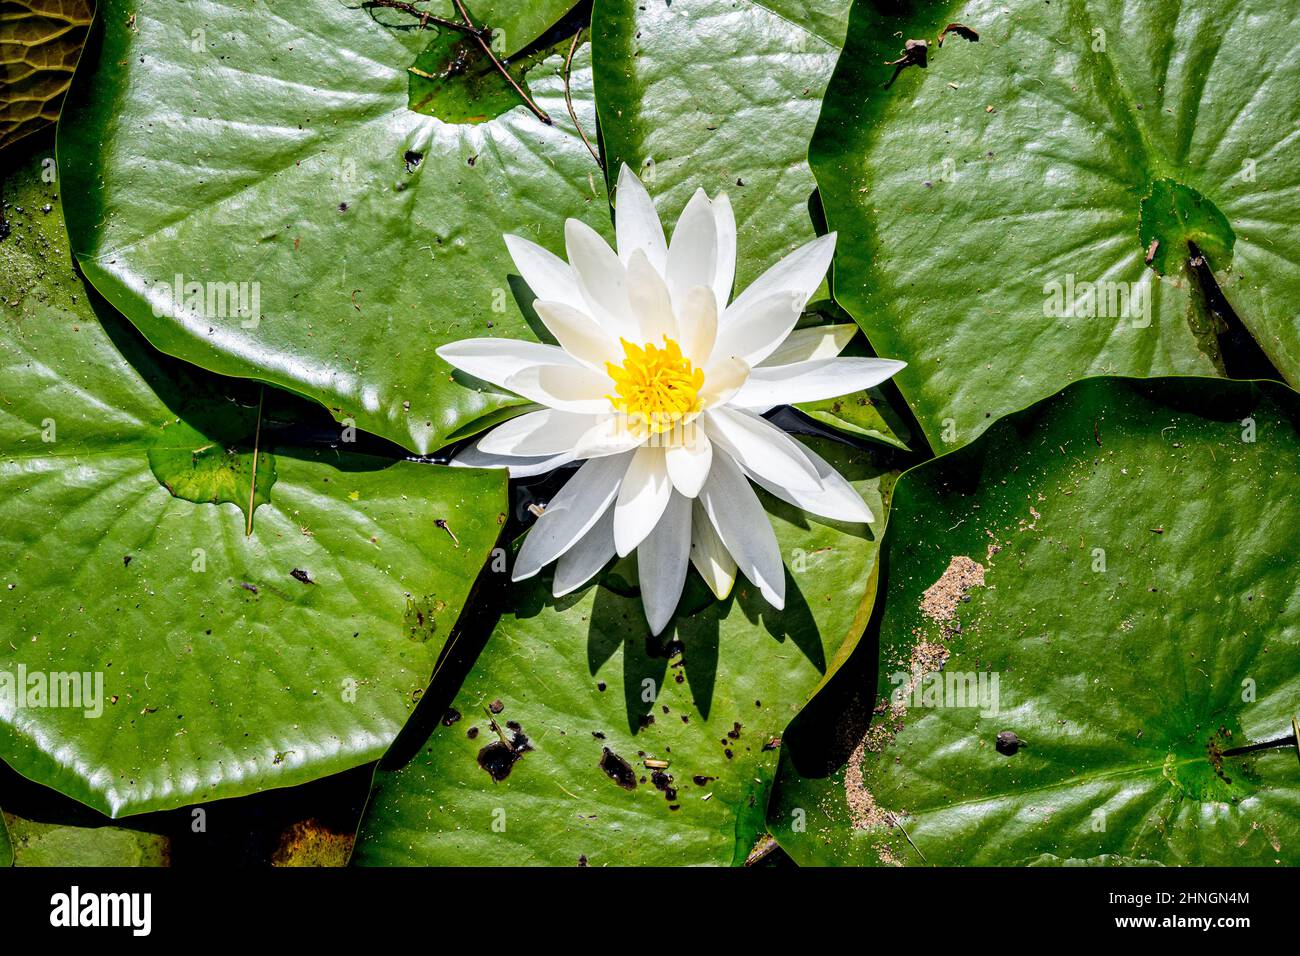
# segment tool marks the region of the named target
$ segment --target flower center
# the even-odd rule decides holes
[[[704,382],[704,373],[684,357],[677,342],[665,335],[663,348],[650,343],[641,348],[621,338],[625,354],[621,367],[611,362],[606,363],[607,371],[615,383],[617,395],[607,396],[618,411],[647,425],[652,432],[661,433],[675,427],[685,417],[700,411],[699,392]]]

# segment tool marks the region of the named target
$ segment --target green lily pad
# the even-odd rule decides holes
[[[106,0],[59,126],[60,170],[74,252],[88,280],[162,351],[224,375],[254,378],[318,400],[340,421],[425,454],[484,414],[521,403],[517,397],[465,387],[434,352],[444,342],[485,335],[532,336],[519,301],[532,298],[517,277],[501,235],[514,232],[561,252],[564,219],[574,216],[610,232],[604,184],[564,105],[563,57],[552,56],[525,77],[535,100],[555,122],[548,126],[521,104],[486,123],[448,123],[409,108],[409,69],[437,34],[412,27],[408,14],[323,0],[254,5],[228,0],[199,8],[178,3],[141,8],[124,0]],[[575,109],[595,136],[588,49],[584,46],[574,63],[571,83]],[[509,19],[492,23],[512,37],[541,33],[546,24],[515,29]],[[530,5],[513,5],[521,24],[537,19]],[[563,4],[546,5],[539,23],[562,13]]]
[[[1300,164],[1292,144],[1300,116],[1300,60],[1280,38],[1292,32],[1292,10],[1251,0],[1226,5],[1208,0],[954,2],[898,5],[863,0],[854,6],[846,47],[829,88],[810,155],[830,227],[856,241],[839,244],[833,275],[835,297],[856,318],[877,351],[910,362],[895,379],[934,449],[951,450],[974,439],[993,421],[1090,374],[1272,376],[1300,383],[1300,340],[1290,304],[1300,295],[1300,224],[1294,197],[1300,186]],[[903,66],[890,84],[905,40],[928,40],[927,66]],[[976,31],[975,42],[951,32],[937,45],[940,31],[953,21]],[[1226,300],[1207,288],[1195,259]]]
[[[1300,518],[1300,508],[1286,480],[1300,451],[1300,397],[1283,385],[1177,377],[1157,380],[1092,379],[992,426],[977,443],[908,472],[897,485],[883,552],[876,672],[837,682],[818,702],[841,701],[790,734],[768,823],[784,848],[800,863],[974,865],[1126,861],[1186,865],[1294,865],[1300,858],[1300,765],[1294,745],[1235,757],[1226,750],[1288,734],[1300,703],[1300,622],[1290,530]],[[817,770],[840,748],[852,753],[834,773]],[[857,711],[846,702],[865,689]]]
[[[39,155],[13,177],[12,233],[0,246],[0,409],[0,492],[7,504],[0,549],[0,756],[20,773],[115,817],[300,783],[376,759],[389,745],[427,685],[435,661],[499,532],[505,502],[505,475],[402,461],[344,441],[315,406],[271,394],[257,431],[258,387],[224,381],[158,355],[101,302],[98,319],[86,289],[74,274],[52,186],[41,182]],[[190,455],[198,438],[274,462],[274,484],[264,485],[250,530],[246,503],[165,487],[179,449]]]
[[[13,855],[12,844],[4,814],[0,812],[0,868],[6,868],[13,865]]]
[[[549,581],[523,583],[478,608],[498,607],[499,618],[476,623],[477,643],[461,649],[470,666],[462,684],[451,678],[442,697],[436,680],[427,704],[381,769],[358,838],[353,861],[365,865],[513,865],[742,864],[763,828],[762,819],[785,725],[824,679],[839,666],[861,634],[874,599],[876,529],[828,523],[765,497],[788,567],[786,609],[777,613],[743,580],[727,600],[719,603],[692,571],[674,622],[658,639],[649,637],[639,599],[634,557],[615,563],[595,585],[558,600],[551,598]],[[876,457],[819,441],[815,447],[853,481],[877,515],[882,515],[895,472],[883,470]]]
[[[783,255],[815,237],[809,205],[815,187],[806,154],[824,92],[844,39],[849,0],[766,3],[738,0],[595,0],[592,17],[595,78],[610,191],[624,162],[642,175],[664,222],[673,223],[697,188],[728,193],[738,221],[737,291],[742,289]]]
[[[22,867],[153,867],[169,866],[170,848],[167,836],[148,832],[109,826],[78,826],[29,820],[10,814],[3,814],[3,821],[8,828],[13,844],[12,865]]]

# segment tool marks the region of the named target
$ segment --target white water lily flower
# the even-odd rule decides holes
[[[784,605],[785,572],[774,531],[750,482],[811,513],[847,522],[869,522],[872,513],[851,485],[817,454],[761,416],[772,407],[845,395],[879,384],[906,364],[882,358],[837,358],[856,329],[850,325],[794,329],[830,264],[836,234],[822,236],[788,254],[729,303],[736,263],[736,224],[727,195],[710,200],[701,188],[688,202],[668,243],[649,195],[637,175],[624,165],[616,191],[616,254],[592,228],[572,218],[566,224],[567,263],[527,239],[504,237],[519,272],[537,297],[533,308],[560,345],[485,337],[439,347],[440,357],[464,372],[544,406],[499,425],[457,455],[455,465],[508,468],[513,476],[534,475],[577,460],[584,463],[545,508],[519,551],[512,578],[522,581],[557,560],[553,591],[557,598],[585,584],[613,557],[637,551],[643,606],[653,634],[663,631],[677,606],[690,562],[720,599],[730,594],[738,568],[778,610]]]

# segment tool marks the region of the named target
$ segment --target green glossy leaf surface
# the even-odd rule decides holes
[[[353,858],[360,865],[437,864],[665,865],[742,863],[762,829],[762,818],[784,727],[827,672],[833,671],[861,634],[872,604],[877,547],[874,529],[830,524],[765,498],[788,565],[786,609],[777,613],[742,579],[729,599],[718,603],[692,570],[674,621],[659,639],[649,638],[640,604],[634,558],[614,564],[596,584],[558,601],[550,597],[550,580],[526,582],[507,591],[500,617],[446,713],[431,715],[432,731],[410,758],[379,773]],[[895,473],[881,470],[871,456],[822,442],[817,448],[850,479],[880,516]],[[514,752],[496,736],[488,708],[500,700],[498,726]]]
[[[811,155],[829,226],[854,241],[839,243],[833,276],[836,298],[861,324],[877,352],[910,362],[896,380],[935,449],[951,449],[972,440],[994,420],[1089,374],[1236,374],[1229,330],[1187,268],[1195,242],[1249,338],[1290,381],[1300,381],[1300,339],[1293,316],[1300,291],[1300,163],[1294,141],[1300,118],[1300,47],[1294,42],[1293,9],[1263,0],[1085,0],[890,4],[861,0],[854,7],[847,45],[827,94]],[[929,39],[928,68],[908,67],[886,88],[904,39]],[[937,47],[938,31],[955,20],[979,31],[978,43],[951,34]]]
[[[0,756],[20,773],[116,817],[303,782],[378,758],[411,711],[494,540],[505,503],[505,475],[397,461],[336,443],[300,440],[319,432],[282,412],[307,404],[269,395],[259,437],[256,428],[257,386],[241,388],[158,355],[121,318],[102,307],[103,325],[76,279],[51,186],[40,182],[38,157],[10,181],[16,197],[11,234],[0,246],[0,317],[0,495],[7,503],[0,544]],[[171,466],[193,455],[199,437],[237,458],[274,459],[275,481],[255,513],[251,536],[238,503],[199,503],[171,494],[151,465],[161,451]],[[434,525],[446,519],[459,541]]]
[[[824,91],[844,37],[848,0],[764,3],[741,0],[595,0],[592,17],[596,90],[611,190],[622,162],[640,172],[665,222],[673,223],[695,190],[702,187],[711,195],[726,191],[733,204],[739,229],[736,289],[742,289],[788,251],[815,237],[808,204],[815,188],[807,162],[808,147]]]
[[[865,689],[862,707],[827,708],[835,717],[789,735],[768,824],[799,863],[945,865],[1118,860],[1187,865],[1293,865],[1300,856],[1300,764],[1295,747],[1224,757],[1226,749],[1287,734],[1300,697],[1300,613],[1291,534],[1300,510],[1289,481],[1300,446],[1300,399],[1285,386],[1188,379],[1091,379],[993,426],[977,443],[906,473],[897,485],[882,557],[878,671],[862,688],[836,686],[820,698]],[[828,776],[809,771],[836,736],[857,742],[846,766]],[[1005,732],[1017,735],[1020,747],[998,746]]]
[[[74,251],[89,280],[161,350],[223,374],[257,378],[318,400],[337,418],[421,452],[433,451],[456,429],[519,398],[467,388],[434,353],[441,343],[479,335],[533,336],[518,300],[532,298],[515,275],[501,235],[513,231],[562,253],[564,219],[576,216],[608,231],[608,211],[599,172],[564,110],[562,57],[552,56],[525,77],[536,100],[556,121],[548,127],[521,105],[488,122],[459,126],[408,108],[408,70],[434,34],[393,25],[400,11],[370,11],[331,0],[278,4],[162,4],[138,9],[122,0],[105,0],[103,14],[60,124],[59,159]],[[595,134],[585,47],[572,71],[575,106]]]

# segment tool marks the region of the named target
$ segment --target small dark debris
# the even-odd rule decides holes
[[[345,201],[339,203],[338,208],[338,212],[346,212],[350,205]]]
[[[606,683],[602,681],[603,682],[598,682],[597,687],[598,691],[602,692],[606,691],[607,687]]]
[[[442,719],[443,726],[451,726],[460,720],[462,716],[460,712],[454,708],[448,708]]]
[[[259,593],[258,588],[254,585],[250,583],[246,582],[241,582],[240,587],[250,592],[255,595]]]
[[[487,745],[478,752],[478,764],[493,777],[494,781],[499,782],[509,776],[514,765],[526,753],[532,750],[530,742],[516,722],[508,725],[514,733],[509,742],[498,739]]]
[[[423,154],[415,150],[407,150],[404,155],[404,161],[406,172],[411,173],[420,165],[423,159]]]
[[[937,40],[938,46],[942,46],[945,36],[950,33],[961,37],[971,42],[979,42],[979,36],[978,32],[962,23],[953,22],[948,24],[939,34]]]
[[[504,704],[499,698],[493,700],[489,705],[489,710],[494,714],[500,714],[504,709]]]
[[[715,777],[703,775],[695,775],[692,779],[696,786],[704,786],[716,779]]]
[[[727,737],[733,740],[737,740],[740,738],[742,726],[739,722],[735,722],[732,729],[727,732]]]
[[[606,739],[606,735],[602,732],[597,731],[593,731],[592,734],[593,738],[600,740]]]
[[[476,726],[470,726],[466,732],[467,738],[471,740],[476,739],[479,734],[479,728]]]
[[[515,763],[520,759],[520,755],[503,742],[498,740],[490,743],[479,751],[477,760],[479,765],[497,782],[504,780],[510,773]]]
[[[635,772],[630,764],[624,759],[606,747],[603,750],[599,766],[617,785],[626,790],[634,790],[637,784]]]
[[[655,769],[651,775],[651,781],[656,788],[661,791],[667,790],[672,781],[672,777],[660,769]]]
[[[588,867],[588,858],[584,855],[580,855],[577,862],[578,867],[583,868]]]
[[[1145,262],[1148,266],[1152,264],[1159,246],[1159,239],[1153,239],[1146,250],[1145,257]]]
[[[894,72],[891,78],[884,86],[888,88],[894,83],[903,70],[910,66],[917,66],[924,70],[928,64],[928,44],[926,40],[916,40],[910,39],[905,42],[904,55],[896,60],[886,62],[885,66],[894,66]]]
[[[297,568],[293,568],[290,573],[293,578],[305,584],[314,584],[314,582],[307,571]]]
[[[998,752],[1007,756],[1011,756],[1018,752],[1023,742],[1013,731],[1002,731],[997,734],[995,745]]]
[[[125,555],[123,558],[123,563],[124,567],[128,567],[132,560],[132,555]]]
[[[780,736],[775,736],[767,742],[763,744],[761,750],[765,752],[772,751],[779,749],[782,742]]]

